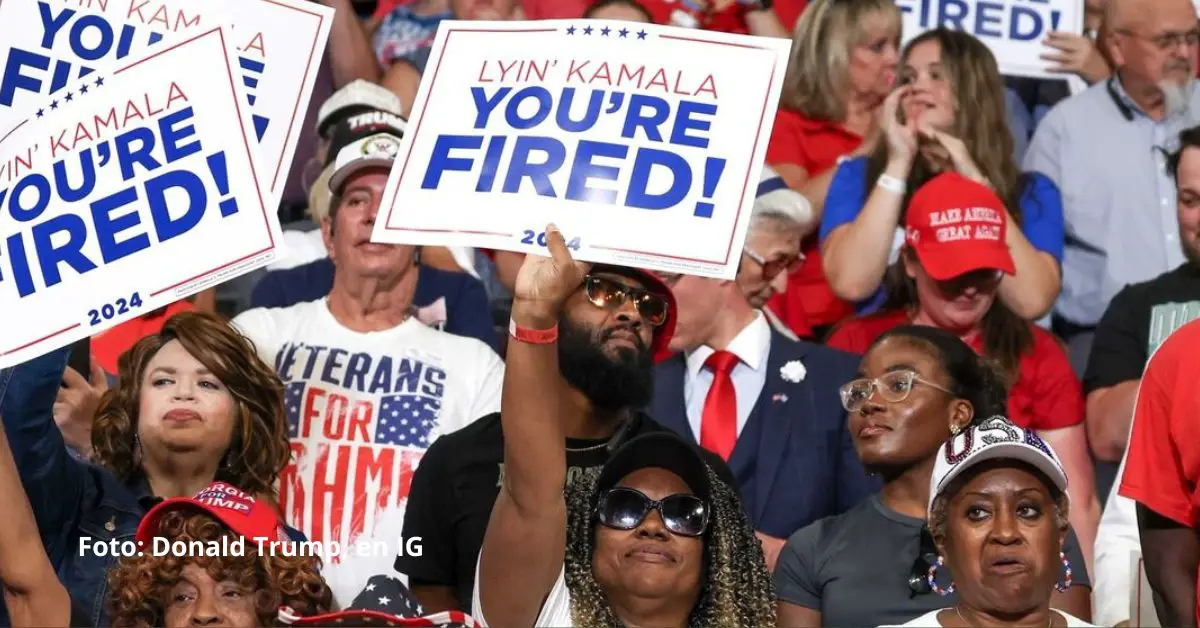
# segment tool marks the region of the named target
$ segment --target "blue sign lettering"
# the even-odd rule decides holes
[[[718,104],[687,99],[674,102],[655,95],[570,87],[554,92],[539,84],[522,87],[470,88],[470,97],[475,107],[473,126],[481,134],[442,134],[437,137],[420,187],[428,189],[473,182],[476,192],[496,192],[514,195],[530,188],[540,196],[653,210],[672,209],[697,192],[702,198],[693,209],[694,217],[711,218],[715,207],[712,202],[724,172],[726,159],[707,155],[710,133]],[[624,142],[588,138],[566,141],[562,134],[583,134],[597,127],[605,116],[612,117]]]
[[[0,107],[13,107],[21,91],[39,97],[52,95],[96,70],[90,65],[99,61],[124,59],[142,47],[152,46],[163,39],[163,34],[146,26],[129,23],[113,23],[101,15],[80,12],[69,8],[54,8],[48,1],[40,0],[38,4],[41,32],[38,50],[28,50],[17,47],[10,48],[0,76]],[[253,110],[257,99],[256,89],[265,71],[265,63],[242,55],[238,61],[247,90],[247,100]],[[271,120],[253,112],[251,119],[260,142],[266,132]],[[199,22],[198,16],[191,20],[182,20],[182,13],[175,26],[196,26]],[[134,6],[129,15],[140,14],[140,6]]]
[[[897,0],[897,5],[903,13],[915,15],[921,31],[942,27],[968,32],[985,41],[1007,40],[1018,42],[1041,41],[1049,32],[1057,30],[1062,19],[1062,11],[1055,9],[1049,0]]]
[[[0,258],[6,259],[22,298],[63,282],[64,266],[81,275],[192,231],[206,217],[208,207],[215,206],[223,218],[239,212],[236,200],[230,196],[226,160],[223,151],[207,155],[200,172],[177,162],[205,150],[193,122],[194,110],[186,106],[140,122],[142,126],[128,126],[109,140],[99,140],[86,148],[67,144],[68,132],[50,140],[60,158],[52,164],[49,175],[30,172],[9,188],[0,190],[0,218],[27,225],[24,229],[8,235],[0,247]],[[123,182],[152,174],[145,180],[95,199],[94,195],[99,169],[116,167]],[[47,207],[75,203],[82,210],[45,218]],[[86,127],[81,133],[76,127],[74,144],[93,140]],[[89,241],[95,242],[100,254],[89,256],[84,249]],[[210,203],[209,180],[219,199]],[[109,121],[96,116],[97,125]]]

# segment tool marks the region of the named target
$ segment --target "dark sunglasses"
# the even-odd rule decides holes
[[[590,302],[597,307],[608,309],[619,308],[632,299],[635,304],[638,312],[642,319],[652,326],[657,327],[666,323],[669,307],[667,301],[662,297],[652,292],[627,286],[617,281],[590,275],[585,279],[585,291]]]
[[[689,494],[674,494],[657,501],[634,489],[621,487],[612,489],[602,495],[596,508],[596,514],[600,523],[608,527],[620,530],[631,530],[637,528],[642,523],[652,510],[657,510],[667,530],[677,535],[692,537],[701,536],[707,528],[709,517],[708,507],[699,497]]]

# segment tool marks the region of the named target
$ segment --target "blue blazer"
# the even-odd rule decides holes
[[[765,384],[728,461],[740,487],[746,510],[756,530],[783,539],[811,522],[846,511],[868,495],[879,490],[879,482],[865,474],[853,448],[838,387],[856,377],[860,357],[807,342],[791,340],[772,330]],[[687,361],[680,353],[655,367],[655,391],[649,412],[654,419],[692,442],[697,442],[687,418],[684,394]],[[800,361],[808,372],[800,382],[790,382],[781,377],[781,369],[790,361]]]

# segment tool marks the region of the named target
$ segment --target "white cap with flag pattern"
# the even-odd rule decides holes
[[[1033,431],[1020,428],[1001,416],[994,416],[975,426],[969,428],[948,440],[939,448],[932,476],[927,511],[931,515],[935,498],[943,493],[952,481],[971,467],[981,462],[998,459],[1013,459],[1029,464],[1045,475],[1065,494],[1067,487],[1067,476],[1060,460],[1051,447]]]

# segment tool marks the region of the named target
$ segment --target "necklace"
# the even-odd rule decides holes
[[[970,622],[967,621],[961,612],[957,605],[954,608],[956,613],[965,625],[970,625]],[[1047,623],[1048,628],[1053,628],[1053,621],[1054,615],[1052,610],[1050,613],[1050,618],[1048,624]]]
[[[565,450],[571,453],[579,453],[597,450],[607,446],[608,442],[607,441],[598,444],[586,447],[576,448],[566,447]]]

